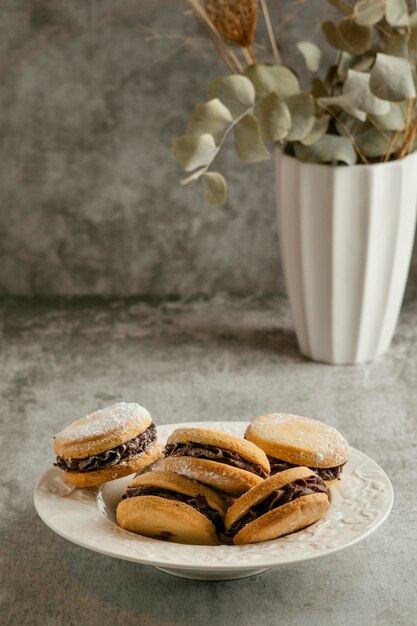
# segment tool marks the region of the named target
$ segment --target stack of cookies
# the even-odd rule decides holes
[[[55,437],[56,465],[64,470],[69,481],[78,486],[92,486],[136,472],[140,473],[128,485],[117,508],[117,521],[122,528],[141,535],[178,543],[212,545],[226,542],[238,545],[268,541],[307,527],[323,517],[330,505],[328,486],[339,478],[349,455],[348,443],[334,428],[309,418],[277,413],[259,416],[250,423],[243,438],[218,430],[203,428],[179,428],[170,435],[164,449],[157,442],[156,429],[148,412],[137,404],[118,403],[75,422]]]
[[[135,403],[120,402],[109,407],[97,411],[81,419],[75,421],[54,437],[54,451],[57,456],[55,465],[64,471],[67,481],[79,487],[97,486],[105,482],[141,471],[161,456],[162,447],[157,441],[156,428],[148,411],[143,407]]]

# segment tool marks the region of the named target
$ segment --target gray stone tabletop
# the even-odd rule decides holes
[[[0,496],[1,560],[0,623],[21,626],[89,625],[202,626],[349,625],[414,625],[416,612],[417,550],[416,450],[417,301],[406,301],[391,352],[373,363],[360,366],[335,367],[309,362],[299,355],[285,300],[226,300],[219,297],[207,302],[148,304],[138,301],[54,301],[34,303],[30,300],[8,299],[0,303],[0,413],[1,421]],[[207,583],[174,578],[155,569],[107,557],[78,547],[51,532],[36,515],[32,502],[35,481],[52,460],[52,436],[76,417],[119,400],[138,401],[150,410],[157,424],[201,420],[248,420],[260,412],[277,410],[304,414],[326,420],[342,431],[351,444],[370,456],[386,470],[395,486],[395,506],[387,522],[372,536],[352,548],[326,558],[236,581]]]

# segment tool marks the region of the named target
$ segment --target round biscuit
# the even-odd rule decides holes
[[[188,504],[179,501],[171,500],[158,496],[139,496],[126,498],[119,503],[116,511],[117,523],[123,528],[132,532],[149,537],[182,544],[203,545],[219,545],[219,540],[214,526],[208,518]]]
[[[239,519],[248,513],[250,509],[266,499],[273,492],[296,480],[303,479],[316,475],[311,469],[302,466],[289,469],[274,475],[264,480],[259,484],[245,493],[233,503],[226,513],[225,522],[226,529],[228,529]]]
[[[323,517],[330,505],[329,499],[325,493],[315,493],[300,497],[288,503],[270,511],[244,526],[233,538],[233,544],[238,545],[268,541],[298,531],[311,525]]]
[[[153,465],[151,469],[156,470],[169,471],[177,473],[197,481],[222,492],[236,496],[242,494],[261,482],[264,482],[262,478],[248,471],[213,461],[191,457],[172,456],[163,458]]]
[[[132,482],[128,484],[127,488],[131,488],[143,486],[151,486],[166,489],[193,497],[204,496],[210,507],[214,509],[223,517],[225,513],[226,506],[224,501],[219,494],[215,492],[208,486],[182,475],[168,471],[159,471],[155,470],[137,476]]]
[[[240,437],[220,430],[196,427],[194,428],[181,428],[174,430],[167,440],[167,444],[184,443],[194,443],[222,448],[236,453],[249,462],[259,465],[269,474],[270,468],[269,462],[264,451],[253,443]]]
[[[268,455],[288,463],[317,468],[324,468],[335,467],[343,464],[349,459],[349,446],[346,440],[335,428],[317,420],[301,416],[279,413],[273,413],[259,416],[250,423],[245,433],[245,437],[263,450]]]
[[[55,436],[54,449],[56,455],[65,458],[85,458],[116,447],[136,437],[151,425],[152,419],[148,411],[139,404],[120,402],[111,406],[101,409],[73,422]]]

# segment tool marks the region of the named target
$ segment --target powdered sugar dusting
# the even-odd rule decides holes
[[[188,459],[182,459],[178,465],[178,469],[185,475],[196,480],[201,480],[201,470],[197,471],[193,470],[192,462],[191,464]],[[211,482],[216,480],[221,472],[214,472],[205,468],[204,472],[205,478]]]
[[[256,418],[250,425],[248,430],[256,439],[260,446],[263,441],[278,445],[281,451],[287,450],[294,460],[303,463],[326,467],[330,463],[337,465],[344,463],[349,455],[349,446],[345,438],[333,427],[317,420],[297,415],[280,413],[271,413]]]
[[[291,416],[291,414],[275,413],[271,413],[266,416],[263,416],[269,418],[268,422],[271,423],[287,423],[288,419],[287,418]]]
[[[85,441],[92,440],[98,437],[104,437],[117,431],[122,433],[129,430],[135,425],[139,428],[143,428],[145,423],[151,419],[149,412],[143,407],[136,403],[119,402],[111,406],[96,411],[90,414],[85,417],[75,421],[56,436],[63,442],[71,442],[81,440]]]
[[[196,465],[195,460],[185,457],[179,457],[171,458],[167,457],[160,460],[152,466],[151,470],[166,470],[173,471],[192,479],[202,482],[202,473],[201,466],[195,469]],[[229,475],[225,469],[218,464],[220,467],[213,471],[206,466],[204,466],[204,476],[209,482],[209,484],[218,480],[220,475],[229,478]]]

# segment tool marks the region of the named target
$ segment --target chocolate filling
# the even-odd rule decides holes
[[[338,466],[330,468],[317,468],[311,467],[309,468],[322,478],[324,480],[330,480],[339,479],[344,467],[345,463]],[[299,467],[301,465],[292,464],[273,457],[267,456],[270,463],[271,471],[271,476],[281,472],[295,467]]]
[[[109,468],[114,466],[122,462],[127,462],[150,447],[157,437],[155,424],[153,422],[147,429],[136,437],[116,447],[98,454],[83,458],[64,458],[58,456],[54,465],[65,471],[70,471],[87,472]]]
[[[122,497],[122,499],[146,495],[149,495],[161,497],[182,502],[192,507],[205,516],[213,523],[218,533],[223,532],[224,528],[222,519],[219,513],[209,505],[205,497],[201,495],[196,496],[196,497],[154,486],[143,486],[139,487],[128,487]]]
[[[265,479],[268,475],[261,465],[250,462],[243,458],[238,453],[217,447],[190,442],[186,443],[167,444],[165,448],[165,456],[189,456],[217,462],[225,464],[254,473]]]
[[[299,479],[286,485],[272,492],[266,499],[252,507],[247,513],[236,521],[224,534],[229,537],[234,537],[244,526],[272,510],[297,499],[302,496],[317,493],[328,493],[326,486],[321,478],[317,476],[311,476],[305,479]]]

